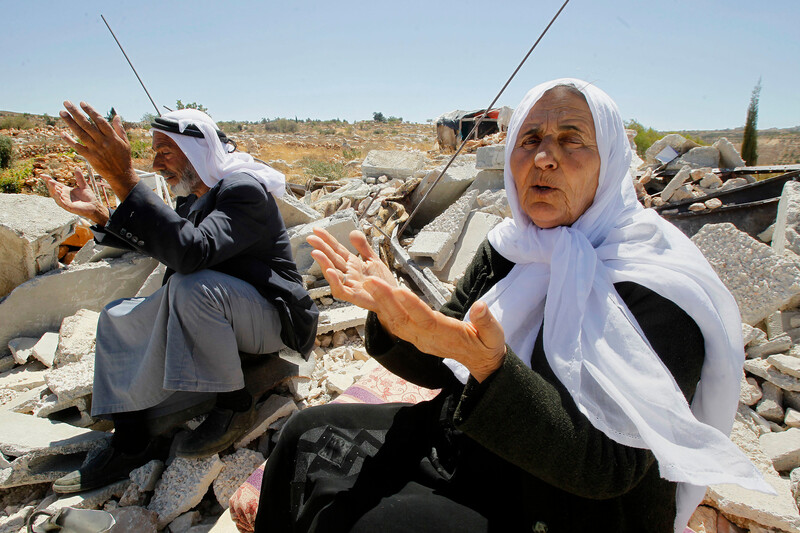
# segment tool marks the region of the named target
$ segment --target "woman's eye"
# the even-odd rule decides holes
[[[539,143],[540,139],[537,137],[529,137],[523,141],[523,145],[534,145]]]

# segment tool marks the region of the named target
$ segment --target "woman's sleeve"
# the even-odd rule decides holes
[[[578,409],[568,392],[558,380],[544,360],[538,372],[527,366],[510,349],[501,368],[480,384],[470,377],[454,415],[454,425],[483,446],[549,484],[582,497],[597,499],[613,498],[625,493],[637,485],[655,460],[650,451],[626,446],[617,443],[595,428]],[[704,357],[704,342],[701,332],[693,320],[673,303],[636,284],[621,283],[616,286],[656,352],[672,373],[682,391],[690,400],[698,381]],[[535,353],[544,354],[540,335]]]

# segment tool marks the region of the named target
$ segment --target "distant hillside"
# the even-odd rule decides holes
[[[789,128],[772,128],[758,131],[758,165],[764,165],[800,163],[800,126]],[[743,127],[734,129],[716,130],[688,130],[680,132],[700,139],[707,144],[711,144],[721,137],[725,137],[740,150],[743,136]]]

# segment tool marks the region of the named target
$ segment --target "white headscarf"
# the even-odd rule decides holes
[[[681,231],[639,204],[628,169],[632,154],[618,109],[609,96],[597,88],[577,79],[559,79],[536,86],[526,95],[514,113],[507,134],[504,175],[506,191],[513,215],[490,232],[489,241],[498,252],[516,264],[509,274],[481,298],[502,325],[510,348],[529,366],[538,331],[544,318],[543,344],[548,363],[590,423],[619,444],[652,450],[657,459],[661,477],[678,483],[675,532],[682,532],[709,484],[734,483],[749,489],[775,493],[744,454],[726,437],[730,432],[737,405],[744,356],[738,305],[697,248]],[[521,208],[510,166],[510,158],[522,123],[545,92],[557,85],[572,85],[585,96],[593,117],[601,162],[597,192],[591,206],[569,227],[537,228]],[[691,408],[665,365],[656,354],[612,284],[628,280],[644,286],[677,304],[697,323],[705,338],[705,359]],[[447,364],[462,381],[466,381],[466,369],[448,359]]]
[[[207,114],[195,109],[182,109],[167,113],[162,117],[177,121],[181,132],[193,123],[203,133],[204,138],[170,132],[155,128],[150,132],[157,131],[172,138],[191,163],[203,182],[209,187],[213,187],[217,182],[234,173],[245,173],[252,176],[262,183],[273,196],[281,198],[285,191],[285,175],[262,163],[257,162],[249,154],[238,152],[229,152],[216,133],[218,129],[216,124]]]

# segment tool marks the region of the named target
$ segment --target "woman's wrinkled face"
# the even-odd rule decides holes
[[[521,126],[510,159],[510,165],[521,208],[540,229],[573,224],[592,204],[598,184],[601,160],[596,142],[596,134],[592,114],[584,97],[564,87],[556,87],[546,92],[533,107]]]

